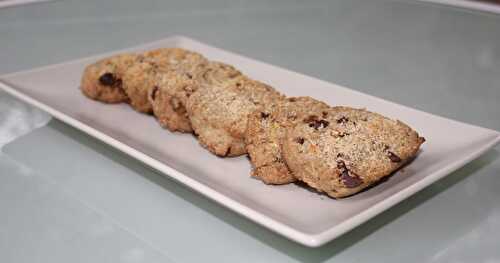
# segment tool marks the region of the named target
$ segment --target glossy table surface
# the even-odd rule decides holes
[[[164,177],[140,163],[0,91],[0,262],[7,262],[367,262],[500,262],[500,146],[352,231],[320,248],[306,248],[271,232]],[[0,9],[0,74],[51,64],[151,41],[177,34],[186,35],[225,49],[432,113],[500,131],[500,16],[414,1],[272,1],[141,1],[57,1]]]

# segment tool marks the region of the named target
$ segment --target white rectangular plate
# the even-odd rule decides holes
[[[8,75],[1,78],[0,87],[14,96],[46,111],[55,117],[87,133],[137,159],[223,205],[286,237],[311,247],[319,246],[350,230],[462,166],[480,155],[500,141],[499,132],[454,121],[409,108],[332,84],[212,47],[184,37],[172,37],[163,40],[116,52],[135,51],[164,47],[179,47],[197,51],[211,59],[232,64],[251,77],[268,83],[289,96],[307,95],[323,100],[332,105],[346,105],[365,108],[408,123],[427,139],[419,156],[403,171],[397,173],[387,181],[371,189],[346,199],[336,200],[321,196],[293,184],[284,186],[268,186],[249,176],[251,167],[246,157],[232,158],[217,158],[199,146],[194,137],[186,134],[171,133],[161,128],[151,116],[139,114],[126,105],[108,105],[87,99],[80,93],[79,84],[82,72],[86,65],[112,53]]]

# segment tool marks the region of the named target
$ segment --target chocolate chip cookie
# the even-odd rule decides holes
[[[205,85],[193,93],[186,102],[186,109],[194,132],[198,137],[200,144],[216,155],[221,156],[236,156],[246,153],[244,138],[247,125],[248,115],[257,110],[265,111],[266,108],[282,99],[282,95],[266,84],[250,79],[244,75],[231,80],[213,85]]]
[[[137,56],[133,54],[121,54],[100,60],[97,62],[86,67],[83,74],[80,88],[83,94],[92,99],[107,103],[119,103],[128,101],[128,97],[123,89],[123,82],[122,80],[124,72],[134,64],[137,60]]]
[[[156,86],[156,82],[158,77],[185,60],[204,59],[200,54],[182,49],[176,48],[164,48],[146,52],[140,55],[140,59],[127,70],[125,72],[123,78],[123,88],[130,100],[130,105],[137,111],[145,113],[153,113],[153,107],[148,98],[149,92]]]
[[[312,115],[303,117],[296,126],[288,130],[283,141],[283,155],[287,165],[296,178],[306,183],[317,190],[336,198],[348,196],[356,193],[395,171],[407,161],[415,156],[420,146],[426,140],[415,131],[400,121],[389,119],[378,114],[361,109],[355,109],[347,107],[333,107],[321,115]]]
[[[329,106],[322,102],[309,97],[291,97],[283,100],[274,107],[269,108],[268,111],[256,111],[249,116],[245,139],[247,152],[253,165],[252,175],[267,184],[288,184],[297,180],[289,170],[283,159],[281,145],[287,130],[306,117],[312,115],[321,116],[329,110]]]
[[[209,62],[205,59],[199,60],[187,60],[174,67],[167,73],[160,77],[155,89],[150,92],[149,100],[153,106],[154,113],[158,120],[161,126],[168,128],[171,131],[192,132],[192,127],[185,108],[187,101],[191,94],[201,87],[229,81],[242,74],[233,67],[219,62]]]

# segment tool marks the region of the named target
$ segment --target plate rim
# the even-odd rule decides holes
[[[109,145],[138,160],[180,183],[192,189],[223,206],[267,228],[296,242],[309,247],[319,247],[351,230],[409,197],[475,159],[500,142],[500,132],[490,129],[466,123],[436,115],[393,102],[332,83],[250,58],[200,42],[185,36],[176,35],[158,40],[147,42],[123,49],[116,50],[63,62],[39,67],[32,69],[15,72],[0,76],[0,88],[9,94],[21,100],[46,112],[55,118]],[[311,234],[298,230],[228,197],[214,189],[191,178],[187,175],[144,153],[110,136],[47,105],[16,89],[13,85],[4,80],[15,76],[58,67],[85,59],[97,58],[142,47],[164,41],[178,42],[189,42],[209,47],[213,49],[257,63],[269,66],[330,85],[335,85],[361,95],[367,96],[385,103],[388,103],[445,120],[481,129],[492,134],[492,139],[472,153],[455,160],[450,164],[417,181],[398,192],[371,206],[346,220],[319,233]]]

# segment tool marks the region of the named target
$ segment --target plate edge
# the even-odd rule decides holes
[[[390,196],[381,202],[374,205],[350,218],[348,222],[343,222],[328,230],[314,236],[318,243],[317,245],[320,246],[348,232],[353,229],[403,201],[422,190],[450,174],[458,170],[470,162],[480,157],[480,156],[500,143],[500,132],[494,131],[496,136],[486,144],[471,154],[453,162],[449,167],[444,167],[433,173],[435,176],[428,176],[403,189],[395,195]],[[352,221],[356,221],[353,224]]]
[[[33,98],[18,91],[0,79],[0,89],[28,104],[38,108],[59,120],[97,139],[142,162],[163,174],[188,187],[194,190],[213,201],[259,224],[276,233],[303,245],[311,247],[315,247],[317,242],[312,237],[313,235],[302,232],[267,216],[226,196],[207,186],[199,182],[151,157],[91,127]]]

